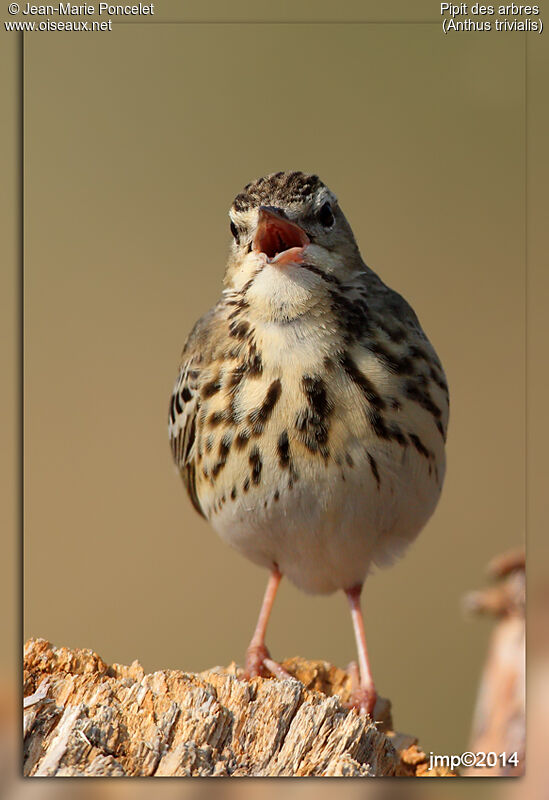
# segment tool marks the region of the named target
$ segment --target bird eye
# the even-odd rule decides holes
[[[230,225],[230,229],[233,236],[237,244],[239,243],[239,232],[237,227],[233,221],[231,221]]]
[[[317,217],[319,221],[323,227],[328,228],[332,227],[335,221],[335,219],[329,202],[325,202],[322,206],[318,212]]]

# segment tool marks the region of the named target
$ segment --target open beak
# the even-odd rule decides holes
[[[269,263],[277,264],[302,263],[303,259],[303,248],[309,244],[310,240],[301,227],[281,216],[277,209],[261,206],[259,210],[257,228],[253,243],[253,251],[265,254]]]

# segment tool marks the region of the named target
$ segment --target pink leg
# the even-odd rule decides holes
[[[254,633],[246,654],[245,673],[248,678],[254,677],[261,674],[261,668],[265,665],[269,671],[281,677],[290,677],[282,668],[270,659],[270,655],[265,645],[265,637],[267,625],[280,581],[282,576],[275,564],[269,578],[262,605]]]
[[[360,598],[362,586],[359,585],[345,591],[349,602],[357,647],[358,652],[360,681],[358,688],[354,690],[351,699],[351,704],[361,712],[372,716],[377,697],[368,656]]]

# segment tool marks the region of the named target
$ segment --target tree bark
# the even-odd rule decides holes
[[[392,732],[388,700],[376,707],[376,715],[384,718],[377,725],[344,705],[350,694],[350,678],[345,672],[324,662],[310,662],[295,657],[282,665],[295,678],[284,680],[257,677],[248,682],[235,664],[197,674],[166,670],[146,675],[137,661],[130,666],[108,665],[92,650],[57,648],[42,639],[31,639],[25,644],[24,671],[24,774],[30,776],[392,776],[453,775],[447,768],[428,771],[427,758],[413,737]]]

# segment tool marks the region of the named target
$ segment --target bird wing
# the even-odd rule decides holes
[[[195,458],[197,418],[200,411],[200,396],[201,376],[209,362],[207,344],[213,321],[217,308],[213,308],[196,323],[188,338],[183,350],[179,372],[171,397],[169,412],[169,437],[172,453],[194,507],[201,515],[205,516],[196,492],[196,463]]]

